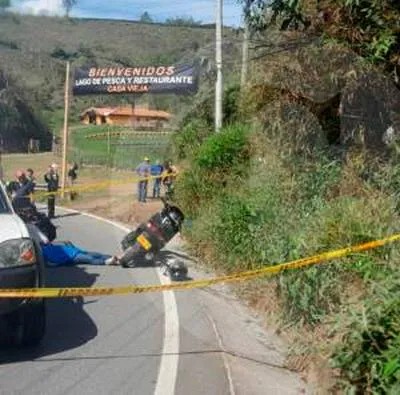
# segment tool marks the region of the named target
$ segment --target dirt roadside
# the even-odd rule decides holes
[[[65,207],[95,214],[119,222],[130,225],[133,227],[146,220],[163,206],[160,200],[151,198],[145,203],[139,203],[136,199],[136,186],[128,184],[110,188],[99,193],[87,194],[75,201],[67,201],[61,205]]]

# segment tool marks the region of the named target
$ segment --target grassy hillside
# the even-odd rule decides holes
[[[15,80],[17,88],[24,91],[25,102],[39,118],[43,119],[52,130],[58,132],[62,124],[63,86],[66,59],[72,60],[73,66],[86,65],[126,65],[164,63],[177,63],[202,58],[208,59],[212,66],[214,55],[214,29],[202,27],[191,27],[156,24],[144,24],[125,21],[67,19],[56,17],[7,15],[0,15],[0,69]],[[77,121],[80,110],[91,105],[102,105],[131,102],[132,96],[119,97],[96,96],[72,99],[71,121]],[[176,114],[182,112],[192,104],[195,98],[183,98],[175,96],[154,96],[150,98],[141,98],[149,101],[153,106],[171,111]],[[224,53],[228,71],[235,69],[235,60],[240,60],[240,43],[236,32],[230,29],[224,29],[227,43]],[[202,78],[199,96],[210,89],[212,78]]]
[[[62,46],[64,50],[70,53],[77,51],[82,46],[89,48],[94,55],[100,58],[116,61],[118,57],[131,61],[133,59],[141,61],[154,60],[154,56],[163,56],[170,55],[178,57],[194,47],[194,42],[201,46],[213,40],[213,29],[199,29],[191,27],[175,27],[168,25],[138,24],[125,21],[112,21],[69,19],[53,17],[19,16],[3,17],[0,27],[1,36],[3,41],[9,40],[15,43],[20,50],[49,54],[58,46]],[[167,60],[171,61],[171,57]]]
[[[153,163],[156,159],[165,160],[169,141],[169,136],[155,133],[131,133],[130,128],[125,128],[109,126],[83,126],[72,129],[72,145],[70,154],[73,159],[79,163],[107,165],[117,168],[134,169],[142,161],[144,156],[148,156]],[[110,141],[107,137],[108,132],[112,133],[113,131],[122,132],[126,131],[126,134],[121,136],[110,135]],[[100,134],[100,138],[89,138],[91,136]]]

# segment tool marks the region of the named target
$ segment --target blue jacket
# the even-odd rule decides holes
[[[152,165],[151,168],[151,175],[154,176],[158,176],[162,174],[164,169],[162,165],[161,164],[159,165]]]
[[[84,251],[71,244],[54,244],[48,243],[50,244],[42,244],[42,248],[43,256],[46,262],[51,266],[57,266],[73,264],[74,262],[74,258],[80,253],[87,253]]]

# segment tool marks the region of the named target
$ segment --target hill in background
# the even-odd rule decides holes
[[[209,26],[176,26],[157,24],[145,24],[127,21],[71,19],[40,16],[23,16],[11,14],[0,15],[0,70],[13,81],[8,86],[9,93],[23,102],[37,121],[46,125],[57,134],[62,124],[63,108],[63,87],[65,75],[65,62],[70,59],[75,66],[88,65],[136,65],[178,63],[202,59],[206,66],[198,96],[211,89],[213,81],[214,41],[215,30]],[[120,104],[132,102],[132,96],[96,96],[72,99],[71,120],[76,121],[81,110],[87,106]],[[178,116],[193,104],[196,97],[154,96],[143,100],[149,101],[152,106],[170,111]],[[236,61],[240,59],[240,37],[237,31],[226,27],[224,53],[227,73],[234,71]],[[0,97],[0,108],[11,107],[9,114],[13,113],[16,108]],[[25,116],[21,116],[19,122],[25,123]]]

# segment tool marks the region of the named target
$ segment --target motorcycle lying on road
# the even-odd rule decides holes
[[[142,263],[155,264],[157,260],[157,256],[161,250],[181,229],[185,217],[181,210],[177,207],[169,204],[165,198],[160,198],[164,206],[162,210],[151,217],[148,221],[141,224],[134,230],[125,236],[121,243],[124,252],[120,259],[122,267],[135,267]],[[171,262],[167,261],[161,263],[165,268],[165,273],[169,275],[172,280],[181,280],[186,278],[188,271],[187,266],[181,261],[175,260]]]

